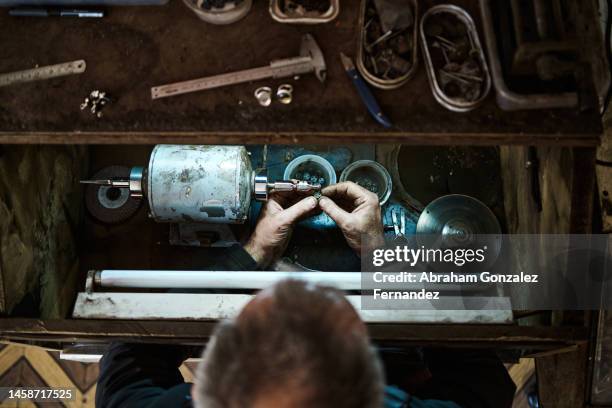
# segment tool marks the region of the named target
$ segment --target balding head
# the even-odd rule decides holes
[[[194,396],[197,408],[257,408],[262,407],[289,408],[316,407],[377,408],[381,406],[384,387],[382,369],[375,351],[370,344],[365,326],[354,309],[341,292],[334,289],[312,285],[301,281],[284,281],[268,289],[262,291],[248,304],[234,321],[221,324],[204,354],[204,360],[199,367]]]

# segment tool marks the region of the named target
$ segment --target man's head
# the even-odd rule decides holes
[[[204,353],[203,360],[198,369],[194,397],[197,408],[308,408],[312,407],[323,408],[377,408],[382,406],[384,382],[381,364],[367,336],[366,328],[356,312],[340,291],[297,281],[285,281],[261,292],[248,304],[234,321],[219,325],[213,338]]]

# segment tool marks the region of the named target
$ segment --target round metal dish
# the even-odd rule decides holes
[[[304,155],[296,158],[288,164],[284,172],[283,178],[287,180],[296,179],[302,180],[304,177],[297,177],[303,175],[299,173],[306,172],[310,174],[320,174],[325,179],[324,183],[320,183],[323,187],[337,183],[337,178],[335,170],[330,162],[320,156],[314,155]]]
[[[371,160],[362,160],[349,164],[342,173],[340,177],[340,182],[348,181],[352,181],[377,194],[379,198],[381,206],[385,204],[390,198],[392,191],[392,180],[390,175],[386,168],[379,163]]]
[[[452,247],[470,248],[474,246],[481,247],[486,246],[488,263],[482,266],[490,266],[489,262],[494,262],[501,251],[502,238],[501,233],[501,227],[493,212],[482,202],[472,197],[464,195],[448,195],[436,199],[426,206],[419,218],[416,229],[417,238],[421,237],[420,242],[430,241],[425,245],[429,247],[431,243],[447,248]]]

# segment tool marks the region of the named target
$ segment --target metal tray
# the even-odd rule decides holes
[[[439,5],[429,9],[422,18],[420,25],[420,35],[423,57],[431,89],[435,98],[441,105],[454,112],[467,112],[476,108],[485,100],[489,93],[491,88],[491,78],[483,48],[479,39],[475,24],[468,12],[461,8],[453,5]],[[484,88],[479,99],[475,101],[463,101],[452,98],[445,94],[440,86],[433,62],[431,56],[427,39],[425,32],[425,25],[429,19],[436,15],[445,13],[449,13],[454,15],[465,24],[473,48],[478,51],[479,61],[480,62],[485,80]]]
[[[359,29],[356,64],[359,71],[366,81],[375,87],[386,90],[391,90],[399,88],[414,76],[418,68],[418,58],[419,8],[417,0],[411,0],[413,7],[415,17],[413,37],[412,66],[410,70],[403,76],[393,80],[385,80],[378,77],[369,71],[364,64],[364,46],[366,37],[365,24],[365,17],[367,2],[369,0],[362,0],[360,8]]]
[[[555,94],[551,93],[529,94],[521,94],[510,89],[504,77],[504,71],[500,59],[500,51],[494,25],[491,0],[480,0],[480,4],[483,24],[484,33],[496,91],[496,99],[498,104],[502,110],[511,111],[531,109],[574,108],[578,107],[579,101],[577,92],[568,92]]]
[[[330,8],[324,13],[317,17],[292,17],[283,12],[280,6],[280,0],[270,0],[269,11],[273,19],[280,23],[295,24],[318,24],[327,23],[335,19],[340,14],[340,0],[330,0]]]

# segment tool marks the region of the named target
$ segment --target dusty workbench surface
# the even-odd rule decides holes
[[[358,0],[344,1],[340,17],[332,23],[315,26],[293,26],[274,22],[268,14],[266,1],[257,1],[247,18],[230,26],[214,26],[201,22],[180,0],[172,0],[167,6],[112,8],[105,19],[36,18],[22,19],[8,17],[6,9],[0,10],[0,73],[80,59],[86,59],[88,71],[80,75],[0,88],[0,143],[295,143],[400,142],[410,144],[545,144],[584,146],[597,144],[601,133],[601,122],[598,113],[581,114],[568,110],[503,113],[496,105],[493,91],[483,106],[468,114],[452,113],[438,105],[431,93],[422,60],[416,77],[397,91],[375,91],[382,108],[394,122],[395,128],[386,131],[372,120],[341,66],[339,55],[341,51],[353,56],[356,51]],[[152,86],[265,65],[271,60],[299,55],[300,37],[305,33],[312,33],[323,50],[328,66],[328,80],[323,85],[311,74],[296,80],[269,80],[153,101],[149,95]],[[276,103],[268,109],[259,106],[252,93],[260,85],[276,86],[284,82],[294,83],[294,103],[286,106]],[[100,120],[78,108],[85,98],[94,89],[105,90],[117,98]],[[469,10],[478,23],[480,18],[477,0],[455,1]]]

